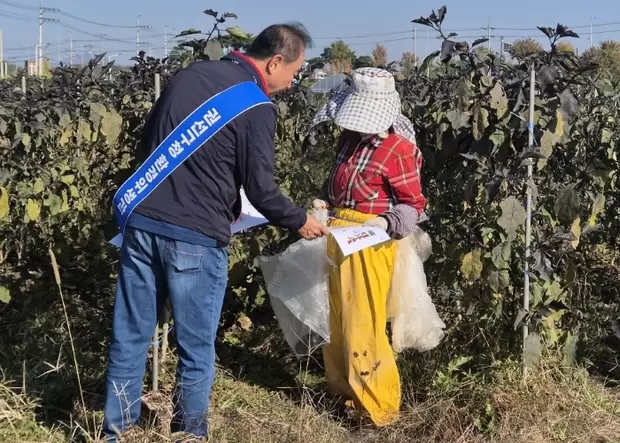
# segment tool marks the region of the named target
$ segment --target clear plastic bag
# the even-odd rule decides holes
[[[282,253],[269,257],[259,256],[259,262],[266,284],[271,303],[286,340],[298,358],[306,357],[323,345],[329,342],[329,312],[327,242],[327,237],[311,241],[299,240]]]
[[[328,270],[331,265],[327,256],[327,237],[312,241],[301,240],[290,246],[285,252],[269,257],[258,257],[273,308],[286,340],[299,359],[305,357],[329,341],[329,315]],[[443,338],[445,325],[438,315],[435,307],[429,295],[423,264],[431,255],[432,249],[430,237],[419,227],[409,236],[397,242],[394,271],[386,308],[392,331],[392,346],[397,353],[410,347],[422,352],[436,347]],[[315,209],[315,213],[320,216],[322,211]]]
[[[391,288],[386,307],[388,320],[391,324],[393,349],[398,352],[408,348],[412,348],[422,352],[435,348],[443,338],[445,325],[439,316],[428,292],[427,281],[423,266],[423,262],[429,258],[432,252],[431,240],[427,233],[418,227],[411,235],[397,242],[397,248]]]

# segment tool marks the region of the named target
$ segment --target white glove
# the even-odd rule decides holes
[[[314,199],[313,202],[313,207],[315,211],[319,211],[328,209],[328,204],[326,201],[319,199]]]
[[[313,210],[311,211],[312,215],[320,221],[323,225],[327,226],[327,224],[329,217],[328,203],[326,201],[319,199],[315,199],[313,202]]]
[[[387,231],[388,227],[388,222],[386,221],[388,220],[383,217],[376,217],[364,223],[363,226],[370,227],[376,227],[381,229],[385,231]]]

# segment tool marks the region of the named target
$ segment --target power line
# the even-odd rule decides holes
[[[40,7],[36,6],[28,6],[21,4],[17,4],[7,0],[0,0],[0,3],[19,9],[26,10],[31,10],[38,11]]]
[[[0,11],[0,16],[11,18],[15,20],[24,21],[33,21],[38,20],[33,16],[29,16],[2,11]]]
[[[136,29],[136,25],[117,25],[99,22],[79,17],[59,9],[52,9],[50,12],[64,16],[84,23],[91,24],[103,27],[123,29]],[[151,29],[150,26],[143,26],[142,29]]]

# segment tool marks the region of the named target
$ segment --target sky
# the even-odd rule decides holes
[[[69,64],[73,39],[73,61],[77,63],[104,49],[109,58],[125,64],[136,52],[136,23],[150,28],[140,31],[141,48],[155,57],[163,57],[167,33],[169,49],[173,45],[172,36],[188,28],[207,30],[212,26],[212,18],[201,13],[206,7],[221,12],[232,12],[238,14],[238,20],[231,19],[224,27],[237,25],[246,32],[257,33],[271,23],[298,21],[305,25],[315,40],[315,47],[307,53],[307,58],[318,55],[332,41],[339,38],[345,40],[358,55],[369,55],[377,43],[386,45],[389,60],[398,60],[405,51],[416,51],[420,58],[440,47],[434,31],[416,24],[416,41],[415,45],[412,19],[427,15],[445,4],[448,12],[444,25],[445,30],[458,32],[457,39],[471,41],[487,35],[490,21],[492,49],[499,50],[501,36],[506,43],[530,35],[545,44],[546,38],[535,26],[554,26],[559,22],[568,26],[582,37],[571,41],[582,52],[590,46],[590,26],[592,22],[592,43],[596,45],[605,40],[620,39],[620,2],[612,0],[522,0],[518,1],[456,0],[439,3],[417,0],[383,0],[365,5],[361,0],[323,0],[301,1],[270,0],[261,2],[236,0],[175,0],[43,0],[43,8],[55,8],[57,12],[44,12],[43,41],[46,45],[45,54],[56,64],[59,59]],[[0,0],[0,28],[3,32],[4,60],[21,63],[34,56],[39,37],[38,14],[39,0]]]

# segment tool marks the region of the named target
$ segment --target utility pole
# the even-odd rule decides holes
[[[490,52],[491,48],[491,20],[489,16],[488,23],[488,36],[487,34],[488,42],[488,49]]]
[[[417,46],[417,31],[415,26],[414,24],[413,31],[413,46],[414,60],[414,64],[417,70],[418,65]]]
[[[142,15],[138,14],[136,20],[136,55],[140,54],[139,53],[140,41],[139,30],[140,32],[140,26],[139,21],[141,16]]]
[[[500,62],[503,62],[504,46],[504,39],[503,34],[500,38]]]
[[[491,35],[491,31],[496,29],[491,26],[491,19],[489,16],[488,21],[488,26],[485,28],[481,28],[482,30],[486,30],[487,32],[486,39],[487,37],[487,47],[488,51],[491,51],[491,39],[496,36]]]
[[[166,59],[168,56],[168,39],[167,26],[165,26],[164,39],[164,52]]]
[[[39,21],[39,32],[38,67],[38,75],[40,78],[43,74],[43,16],[43,5],[42,7],[43,0],[40,0]]]
[[[593,20],[597,18],[596,17],[592,17],[591,15],[590,20],[590,48],[594,47],[593,46]]]
[[[58,36],[57,39],[57,44],[58,62],[60,66],[61,59],[60,40],[60,36]]]
[[[71,36],[70,39],[70,49],[69,53],[70,59],[70,67],[72,67],[73,63],[73,41]]]
[[[0,79],[5,77],[6,74],[4,69],[5,65],[4,65],[3,44],[3,32],[1,28],[0,30]]]

